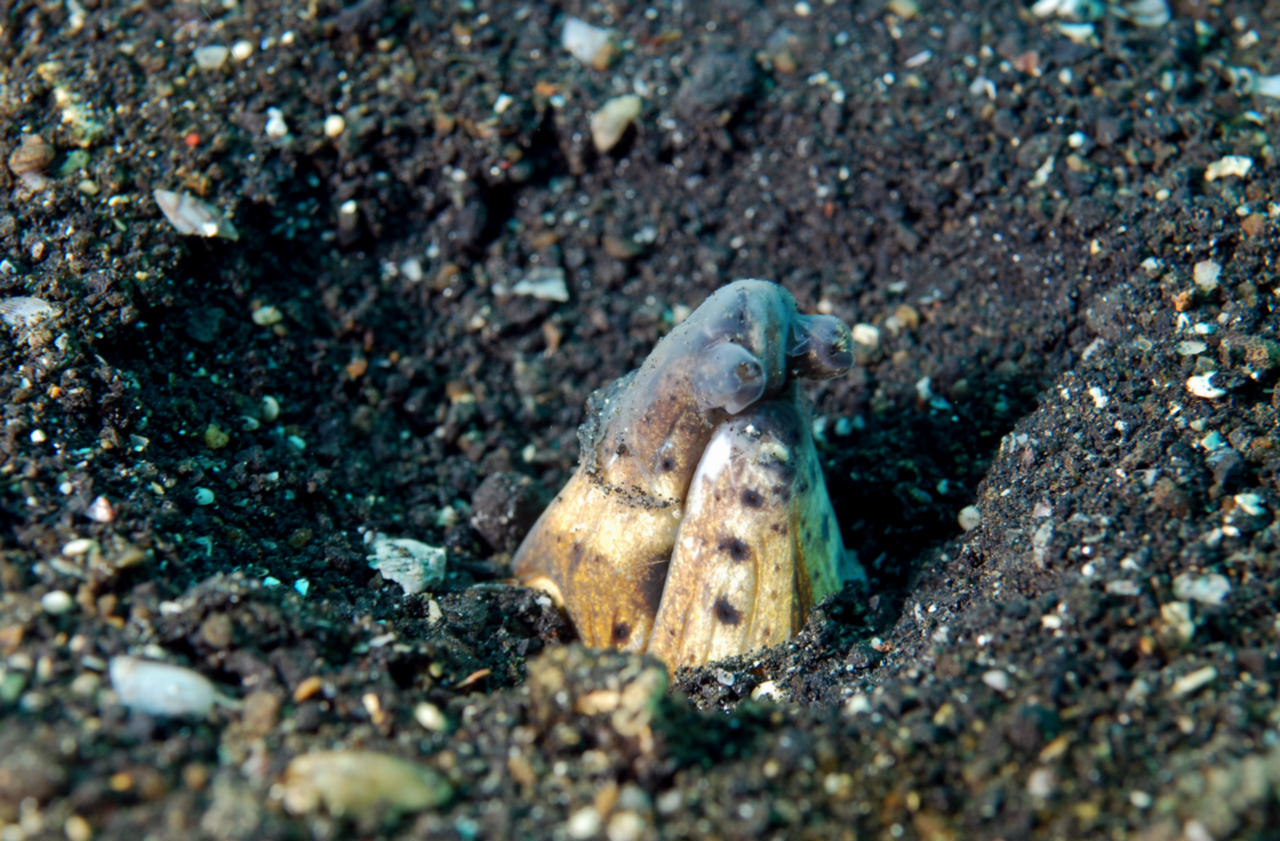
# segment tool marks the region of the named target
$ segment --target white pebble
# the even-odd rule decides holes
[[[1207,293],[1217,289],[1221,272],[1221,265],[1211,260],[1205,260],[1196,263],[1193,268],[1193,281],[1200,290]]]
[[[1205,181],[1210,182],[1221,178],[1232,177],[1245,177],[1253,166],[1253,160],[1247,156],[1228,155],[1209,164],[1205,171],[1204,176]]]
[[[231,50],[222,45],[208,45],[199,47],[194,50],[194,58],[198,67],[202,70],[207,71],[217,70],[223,67]]]
[[[599,152],[608,152],[617,145],[641,111],[642,103],[641,98],[633,93],[608,99],[590,118],[590,131],[594,146]]]
[[[71,595],[62,590],[52,590],[42,596],[41,601],[42,610],[51,615],[62,615],[68,613],[74,606],[74,601]]]
[[[1225,576],[1215,573],[1200,575],[1182,573],[1173,580],[1173,593],[1177,599],[1194,601],[1209,605],[1221,605],[1231,591],[1231,584]]]
[[[198,487],[195,492],[194,499],[197,505],[204,506],[212,504],[215,499],[215,494],[210,488]]]
[[[94,541],[90,538],[78,538],[70,541],[63,545],[61,552],[65,557],[78,557],[89,553],[94,546]]]
[[[268,137],[275,139],[281,139],[288,135],[289,129],[281,111],[276,108],[269,108],[266,110],[267,120],[265,127],[265,131]]]
[[[1227,392],[1212,384],[1212,378],[1218,372],[1208,372],[1204,374],[1190,376],[1186,382],[1186,388],[1193,395],[1205,399],[1217,399],[1225,396]]]
[[[193,670],[170,664],[127,656],[116,656],[109,663],[109,674],[113,688],[125,706],[150,715],[167,717],[206,716],[215,704],[224,701],[210,681]]]
[[[1235,495],[1233,499],[1238,508],[1247,515],[1253,517],[1261,516],[1265,510],[1265,502],[1259,494],[1250,492]]]
[[[245,40],[241,40],[234,43],[231,48],[231,54],[234,59],[238,61],[245,61],[253,52],[254,48],[251,42]]]
[[[108,523],[113,521],[115,517],[115,512],[113,506],[105,496],[99,495],[90,504],[86,511],[86,515],[93,521],[101,523]]]
[[[1038,768],[1028,776],[1027,787],[1027,793],[1033,797],[1044,799],[1050,797],[1057,788],[1056,778],[1052,770],[1048,768]]]
[[[413,812],[440,805],[450,798],[452,791],[448,781],[432,769],[395,756],[368,751],[350,750],[316,751],[295,757],[286,768],[279,795],[286,809],[295,814],[312,812],[323,808],[336,817],[347,816],[365,822],[391,814]]]
[[[345,120],[341,115],[331,114],[325,118],[323,126],[323,131],[326,136],[332,139],[340,136],[345,131]]]
[[[976,506],[970,505],[964,507],[958,512],[957,519],[958,523],[962,530],[967,532],[977,527],[981,522],[981,514],[980,509]]]
[[[417,704],[413,710],[414,717],[420,726],[431,732],[443,732],[448,726],[448,722],[444,714],[436,705],[424,701]]]
[[[562,46],[578,60],[597,69],[605,69],[611,61],[613,51],[612,36],[609,30],[594,26],[576,17],[568,17],[564,23],[561,40]]]
[[[280,322],[283,318],[283,314],[278,308],[273,305],[264,305],[255,308],[251,314],[251,318],[254,323],[259,326],[271,326]]]
[[[570,839],[586,839],[598,835],[602,827],[602,819],[600,813],[593,807],[584,807],[571,815],[565,826],[565,832]]]
[[[1008,691],[1010,684],[1008,672],[998,669],[992,669],[983,673],[982,680],[987,686],[997,692],[1003,693]]]
[[[1217,675],[1216,668],[1212,666],[1207,666],[1176,679],[1169,690],[1174,697],[1180,697],[1196,691],[1216,679]]]
[[[866,323],[859,323],[854,325],[851,330],[854,342],[870,349],[874,349],[879,346],[881,339],[881,332],[879,328],[873,325]]]
[[[513,285],[511,292],[515,295],[530,296],[535,298],[563,303],[570,299],[564,270],[556,267],[535,267],[528,272],[526,276]]]

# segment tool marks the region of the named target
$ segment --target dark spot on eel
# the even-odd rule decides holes
[[[764,497],[758,491],[748,488],[743,491],[741,495],[741,500],[742,504],[750,508],[759,508],[763,506],[764,502]]]
[[[670,456],[663,456],[659,462],[659,469],[663,472],[669,472],[675,469],[676,465],[675,459]]]
[[[723,624],[732,626],[736,626],[741,623],[742,617],[741,612],[734,607],[724,596],[719,596],[716,601],[713,608],[716,619]]]
[[[621,645],[626,643],[629,638],[631,631],[629,624],[625,622],[619,622],[614,625],[612,632],[612,642],[616,645]]]
[[[751,549],[749,545],[740,539],[735,537],[725,537],[720,540],[718,546],[719,550],[728,554],[731,559],[736,562],[741,562],[749,559],[751,555]]]

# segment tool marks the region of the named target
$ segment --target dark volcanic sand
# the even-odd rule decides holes
[[[1107,14],[1079,44],[1019,4],[907,3],[520,5],[385,0],[210,3],[3,0],[0,4],[0,148],[6,161],[28,133],[52,146],[43,186],[0,166],[0,294],[40,296],[61,311],[33,327],[0,327],[0,838],[538,838],[1139,838],[1148,841],[1278,837],[1280,772],[1276,706],[1280,479],[1276,151],[1280,101],[1251,92],[1231,68],[1280,73],[1280,5],[1175,1],[1169,23],[1141,27]],[[509,551],[576,462],[575,432],[587,394],[636,365],[680,313],[732,278],[782,281],[802,305],[881,330],[852,375],[813,391],[828,482],[844,536],[871,579],[820,608],[794,644],[679,676],[664,695],[652,661],[565,647],[573,631],[544,601],[506,581]],[[343,818],[286,811],[279,783],[292,757],[319,748],[363,748],[421,761],[455,786],[446,806]],[[104,672],[124,652],[189,666],[242,703],[193,720],[157,720],[122,706]],[[364,533],[376,531],[448,547],[446,583],[412,597],[367,566]],[[158,212],[154,188],[199,195],[235,223],[240,239],[182,237]],[[592,148],[588,117],[607,97],[638,90],[645,101],[638,125],[607,155]],[[620,54],[604,71],[575,60],[558,43],[567,14],[617,30]],[[546,267],[564,269],[568,303],[509,294],[514,282]],[[201,71],[193,49],[245,41],[252,49]],[[1252,159],[1249,172],[1206,181],[1206,169],[1229,154]]]

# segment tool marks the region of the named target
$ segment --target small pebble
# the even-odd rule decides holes
[[[345,121],[342,116],[335,114],[331,114],[325,118],[323,126],[323,131],[326,136],[332,139],[341,136],[345,129]]]
[[[438,773],[418,763],[381,753],[355,750],[313,751],[294,757],[285,771],[281,795],[285,808],[294,814],[314,812],[322,807],[335,817],[349,816],[355,819],[367,819],[437,807],[448,801],[452,794],[451,785]]]
[[[74,609],[74,601],[71,595],[62,590],[52,590],[42,596],[41,601],[42,610],[51,615],[63,615]]]
[[[881,333],[879,328],[873,325],[866,323],[856,323],[851,330],[854,342],[870,349],[878,348],[881,341]]]
[[[206,717],[215,704],[227,702],[208,679],[193,670],[171,664],[126,656],[116,656],[111,659],[108,670],[113,688],[125,706],[153,716],[166,717]]]
[[[221,69],[229,56],[230,50],[224,45],[207,45],[195,49],[194,56],[197,65],[201,70],[210,71]]]
[[[1244,177],[1252,169],[1253,159],[1245,156],[1228,155],[1209,164],[1204,173],[1204,180],[1208,182],[1227,177]]]
[[[1206,666],[1181,677],[1174,681],[1170,688],[1170,694],[1175,697],[1181,697],[1192,693],[1202,688],[1217,678],[1216,668],[1212,666]]]
[[[276,307],[272,305],[262,305],[254,309],[251,314],[251,318],[254,323],[259,326],[271,326],[280,322],[283,318],[283,313]]]
[[[610,819],[605,831],[606,838],[610,841],[639,841],[645,837],[649,824],[642,815],[632,811],[621,811],[614,814]]]
[[[90,538],[78,538],[67,542],[62,548],[61,553],[67,557],[78,557],[89,553],[94,548],[94,541]]]
[[[997,692],[1003,693],[1009,690],[1010,683],[1008,673],[1003,670],[997,669],[993,669],[984,672],[982,676],[983,683],[992,689]]]
[[[252,736],[261,737],[271,733],[279,721],[279,715],[282,705],[281,699],[275,694],[266,690],[257,690],[244,697],[242,712],[242,722],[247,733]]]
[[[447,729],[448,721],[444,714],[436,705],[426,701],[416,704],[413,711],[415,721],[426,730],[439,733]]]
[[[1213,384],[1212,379],[1218,372],[1209,372],[1189,377],[1186,382],[1186,388],[1192,395],[1205,399],[1217,399],[1225,396],[1227,392]]]
[[[264,129],[267,136],[273,139],[281,139],[287,136],[289,132],[287,124],[280,109],[276,108],[267,108],[266,111],[267,120]]]
[[[981,524],[981,514],[980,509],[976,506],[971,505],[965,507],[960,510],[957,516],[957,521],[962,530],[967,532],[972,530]]]
[[[90,504],[86,511],[86,516],[93,521],[100,523],[108,523],[113,521],[115,517],[115,512],[113,506],[105,496],[99,495]]]
[[[602,827],[602,819],[600,813],[593,807],[585,807],[573,813],[565,824],[565,832],[570,839],[587,839],[598,835]]]
[[[1182,573],[1173,580],[1173,593],[1177,599],[1194,601],[1208,605],[1217,606],[1223,603],[1231,591],[1231,584],[1225,576],[1216,573],[1201,575]]]
[[[590,118],[590,130],[594,146],[600,153],[608,152],[617,145],[640,113],[642,106],[641,98],[633,93],[608,99]]]
[[[1194,635],[1196,628],[1192,615],[1191,605],[1185,601],[1174,601],[1165,603],[1161,607],[1161,619],[1165,626],[1179,639],[1184,642],[1190,641]]]
[[[564,270],[556,267],[534,267],[524,277],[512,286],[511,294],[534,297],[538,299],[564,303],[570,299]]]
[[[202,487],[197,487],[193,498],[197,505],[204,506],[212,504],[215,500],[215,493],[210,489]]]
[[[590,24],[576,17],[568,17],[564,24],[561,36],[561,45],[573,56],[580,61],[598,70],[606,70],[616,56],[617,51],[610,31]]]
[[[1218,288],[1221,271],[1221,265],[1211,260],[1196,262],[1193,269],[1193,280],[1197,288],[1206,293],[1211,292]]]

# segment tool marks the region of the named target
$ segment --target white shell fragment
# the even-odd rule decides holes
[[[452,787],[441,775],[425,766],[393,756],[369,751],[339,750],[335,751],[316,751],[295,757],[285,770],[281,800],[288,811],[297,814],[314,812],[322,807],[334,816],[349,816],[356,819],[380,816],[388,812],[401,813],[412,812],[441,805],[452,796]]]
[[[1236,155],[1227,155],[1209,164],[1205,171],[1204,178],[1207,183],[1219,179],[1229,177],[1245,177],[1254,165],[1251,157]]]
[[[181,234],[190,236],[219,237],[234,240],[238,240],[238,231],[215,207],[190,194],[158,189],[152,193],[155,201],[170,224]]]
[[[30,328],[47,319],[60,314],[60,310],[41,298],[28,296],[17,296],[0,299],[0,319],[8,326],[15,329]]]
[[[641,98],[633,93],[608,99],[590,118],[590,130],[594,146],[600,152],[607,152],[616,146],[641,111],[642,103]]]
[[[443,547],[435,547],[413,539],[405,538],[392,538],[380,533],[373,536],[372,551],[366,558],[370,566],[378,569],[383,578],[399,584],[406,595],[414,595],[444,581],[447,553]]]
[[[212,682],[195,671],[180,666],[128,656],[116,656],[111,659],[108,669],[112,687],[126,707],[154,716],[163,717],[206,717],[215,704],[235,704],[219,693]]]
[[[568,17],[565,22],[562,30],[561,45],[578,60],[599,70],[607,69],[616,52],[611,31],[595,26],[575,17]]]
[[[1186,382],[1186,388],[1193,395],[1205,399],[1217,399],[1225,396],[1227,392],[1212,384],[1212,378],[1218,372],[1206,372],[1208,373],[1190,376]]]
[[[564,270],[557,267],[534,267],[524,277],[512,286],[511,291],[513,295],[529,296],[544,300],[564,303],[570,299]]]

